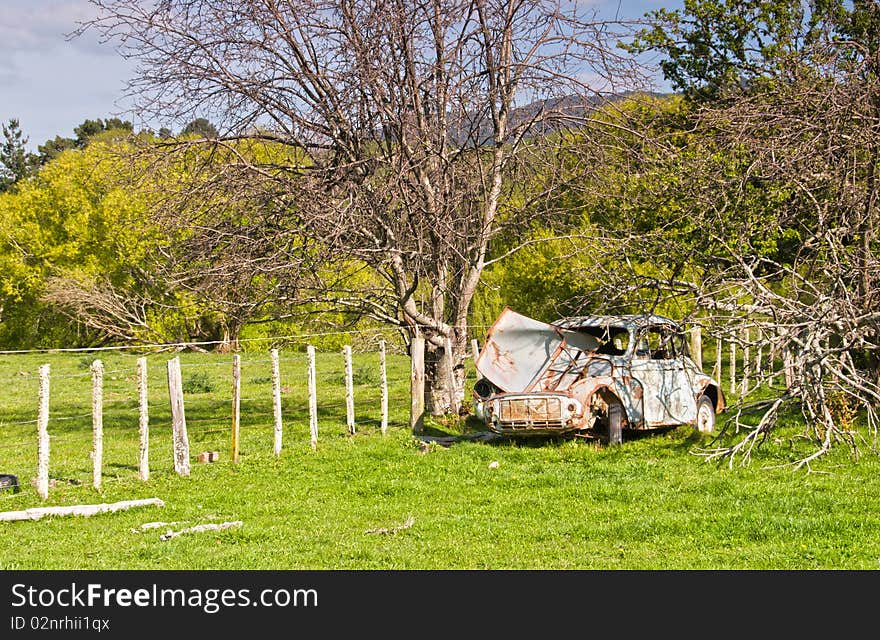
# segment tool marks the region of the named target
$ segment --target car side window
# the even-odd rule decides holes
[[[650,347],[647,332],[643,329],[638,336],[634,355],[639,358],[648,358],[650,354]]]
[[[652,326],[643,330],[637,344],[636,356],[660,360],[671,359],[675,357],[675,351],[672,340],[673,335],[666,327],[658,326]]]
[[[689,356],[689,351],[688,344],[684,334],[680,332],[673,334],[671,341],[674,351],[673,357]]]

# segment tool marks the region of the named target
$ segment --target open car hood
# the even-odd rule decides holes
[[[487,379],[504,392],[563,391],[579,378],[588,353],[595,351],[600,346],[594,337],[542,322],[517,313],[505,307],[487,334],[486,342],[476,359],[476,369]]]
[[[562,338],[556,328],[549,324],[538,321],[505,308],[488,332],[486,341],[477,358],[476,367],[481,374],[501,390],[508,392],[517,392],[526,391],[540,376],[558,354],[562,344]]]

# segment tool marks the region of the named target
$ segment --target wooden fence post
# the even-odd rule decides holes
[[[388,424],[388,391],[386,361],[386,343],[382,339],[379,344],[379,356],[381,388],[381,432],[383,435],[386,433]]]
[[[273,451],[276,456],[280,455],[282,448],[283,425],[282,420],[281,392],[279,354],[277,348],[273,348],[270,353],[272,365],[273,405],[274,429],[274,442]]]
[[[448,377],[449,399],[449,410],[452,415],[457,415],[459,411],[459,407],[455,374],[452,341],[448,336],[445,341],[444,355],[448,363]]]
[[[695,326],[690,329],[690,349],[692,358],[701,372],[703,367],[702,358],[702,351],[701,328],[700,326]]]
[[[355,425],[354,406],[353,387],[352,354],[350,345],[344,345],[343,350],[345,361],[346,408],[346,422],[348,431],[350,435],[355,435]]]
[[[424,431],[424,413],[425,409],[424,386],[424,358],[425,342],[423,337],[413,337],[410,347],[411,365],[411,377],[410,381],[411,393],[410,418],[410,427],[413,433],[420,434]]]
[[[97,359],[91,364],[92,380],[92,411],[93,433],[93,449],[92,453],[93,463],[93,484],[94,488],[100,488],[102,479],[103,435],[103,378],[104,368],[101,360]]]
[[[239,441],[240,437],[240,354],[234,354],[232,360],[233,367],[232,376],[232,438],[231,447],[232,451],[231,458],[233,463],[238,463],[240,457],[239,453],[240,445]]]
[[[783,347],[783,367],[785,387],[787,389],[791,388],[793,380],[793,373],[792,358],[790,350],[788,347]]]
[[[746,396],[749,390],[749,381],[751,365],[749,356],[750,348],[749,342],[750,340],[750,333],[748,329],[745,329],[743,339],[743,366],[741,386],[741,395]]]
[[[730,394],[734,394],[736,391],[736,345],[734,341],[730,341],[730,384],[729,391],[730,389]]]
[[[147,499],[142,499],[100,504],[45,507],[35,507],[22,510],[0,512],[0,521],[33,521],[49,516],[74,516],[89,517],[97,514],[120,511],[142,506],[164,506],[164,502],[156,497]]]
[[[169,396],[171,408],[174,461],[175,471],[182,476],[190,476],[189,446],[185,418],[184,404],[179,357],[174,357],[167,363]]]
[[[472,357],[474,362],[475,368],[479,355],[479,344],[477,339],[473,338],[471,341],[471,345]],[[477,368],[476,373],[476,378],[478,382],[483,377]]]
[[[777,372],[776,365],[777,353],[777,349],[775,341],[772,341],[770,347],[768,357],[769,384],[772,388],[775,384]]]
[[[49,456],[50,452],[49,445],[48,422],[49,415],[50,365],[44,364],[39,367],[38,416],[38,463],[36,483],[38,495],[44,500],[48,498],[48,492]]]
[[[148,406],[147,381],[147,359],[144,357],[140,357],[137,362],[138,391],[139,401],[139,432],[140,440],[139,463],[139,477],[141,481],[149,481],[149,429]]]
[[[756,347],[755,368],[756,384],[760,384],[762,377],[762,370],[763,332],[760,326],[757,329]]]
[[[310,420],[310,442],[312,449],[316,449],[317,445],[318,432],[317,411],[316,377],[315,354],[315,348],[311,345],[307,345],[308,369],[309,412]]]

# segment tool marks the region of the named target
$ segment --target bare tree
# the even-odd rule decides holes
[[[763,349],[761,370],[749,362],[752,384],[742,389],[725,432],[699,452],[707,458],[748,463],[756,445],[770,437],[784,408],[803,412],[803,439],[814,446],[792,463],[806,467],[840,443],[857,455],[866,439],[876,449],[880,392],[880,310],[878,303],[878,157],[880,134],[880,47],[877,37],[880,13],[876,3],[856,3],[858,11],[830,14],[803,48],[773,59],[771,72],[746,84],[726,88],[715,100],[686,104],[682,114],[670,112],[664,124],[679,117],[679,126],[644,127],[642,135],[630,135],[624,142],[628,155],[608,156],[617,169],[604,184],[587,184],[586,202],[610,204],[614,212],[605,232],[617,247],[595,263],[592,278],[600,283],[590,299],[612,307],[643,311],[676,308],[684,318],[700,323],[713,335],[754,354]],[[625,175],[624,188],[614,185],[615,176]],[[584,155],[606,147],[590,144]],[[751,392],[760,385],[763,393],[758,400]]]
[[[422,335],[428,342],[426,404],[434,415],[449,411],[463,395],[463,362],[468,350],[468,314],[492,241],[501,224],[514,225],[528,209],[527,181],[540,167],[529,166],[538,146],[553,143],[552,131],[592,110],[600,93],[623,90],[633,79],[634,64],[615,46],[626,25],[599,20],[593,11],[576,3],[529,0],[173,0],[147,4],[137,0],[92,0],[100,13],[82,29],[96,29],[140,64],[129,89],[146,116],[183,121],[208,114],[222,135],[201,144],[227,156],[225,162],[204,162],[205,154],[190,154],[188,146],[168,145],[168,151],[194,160],[187,188],[177,192],[189,206],[185,224],[201,226],[211,238],[219,210],[239,200],[243,189],[254,199],[250,214],[266,228],[294,232],[322,258],[312,262],[310,283],[300,278],[294,290],[278,295],[367,315],[400,328],[406,339]],[[289,254],[302,273],[314,254],[291,242]],[[168,200],[167,211],[184,211],[180,200]],[[449,388],[449,368],[455,371],[455,388]],[[194,206],[209,201],[212,208]]]
[[[880,309],[876,292],[880,270],[874,234],[878,218],[877,141],[880,130],[880,85],[875,74],[864,69],[877,61],[848,57],[845,44],[812,53],[826,64],[790,67],[788,82],[776,83],[723,109],[705,108],[698,117],[714,133],[716,142],[730,150],[747,148],[749,164],[735,182],[727,179],[727,205],[734,206],[757,186],[770,196],[771,216],[747,216],[715,226],[715,238],[730,260],[705,280],[698,294],[720,327],[738,325],[749,330],[752,353],[761,346],[780,356],[758,378],[785,381],[778,397],[767,403],[758,423],[746,429],[744,440],[706,452],[709,457],[749,455],[754,445],[769,433],[782,406],[793,401],[803,410],[808,438],[818,444],[816,451],[797,462],[803,465],[828,451],[834,443],[845,442],[857,453],[859,438],[852,419],[860,409],[876,445],[880,342]],[[765,243],[794,241],[788,251],[768,252]],[[743,341],[742,332],[728,338]]]
[[[156,299],[129,291],[121,294],[119,289],[106,281],[93,278],[75,278],[69,277],[51,277],[46,284],[46,290],[42,297],[44,301],[56,307],[62,312],[93,330],[103,339],[117,339],[132,343],[147,341],[164,341],[169,337],[155,328],[149,317],[149,309],[156,307]]]

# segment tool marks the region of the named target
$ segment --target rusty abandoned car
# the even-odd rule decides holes
[[[726,405],[719,383],[701,371],[689,354],[683,329],[675,321],[656,315],[590,316],[564,318],[548,325],[505,308],[489,331],[475,364],[482,377],[473,388],[475,413],[493,432],[506,436],[584,435],[620,444],[623,434],[689,424],[704,432],[714,432],[716,416]]]

